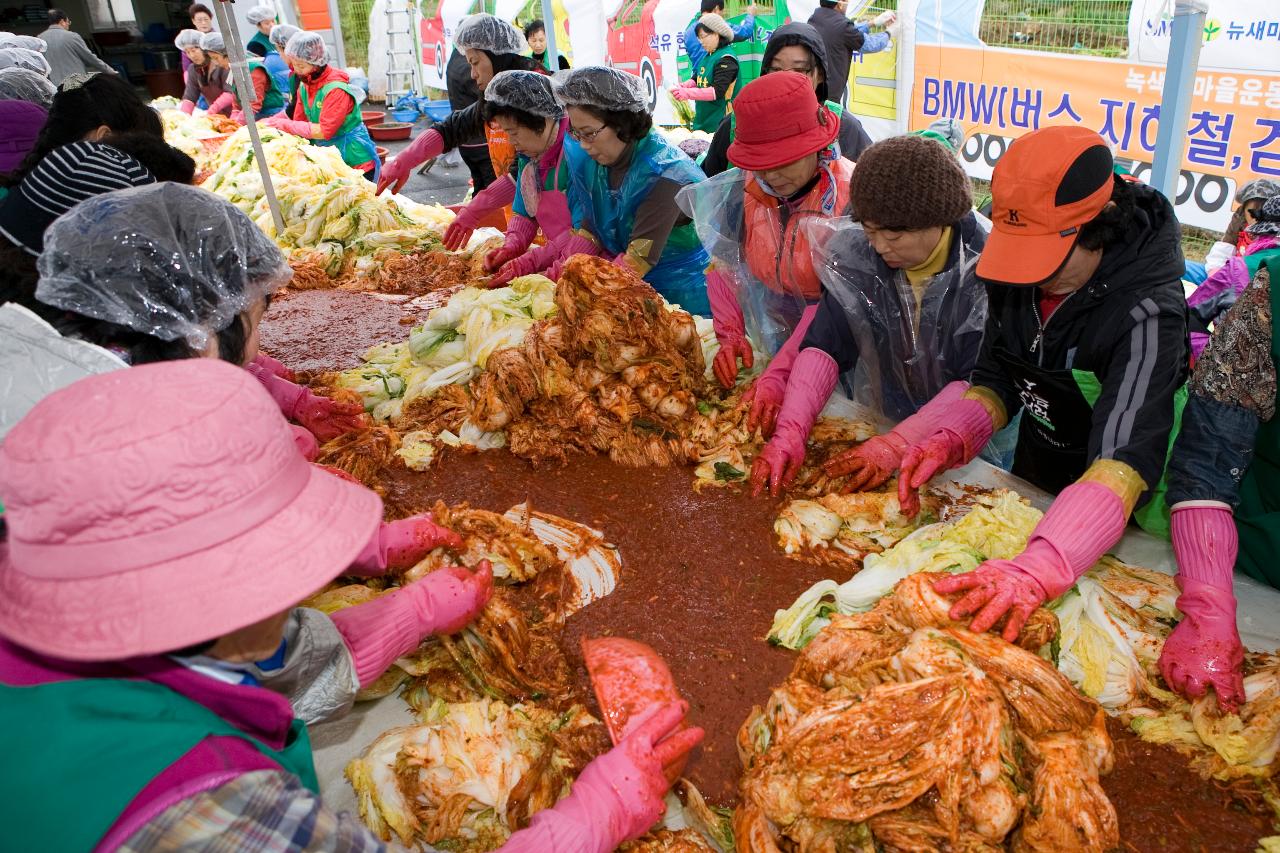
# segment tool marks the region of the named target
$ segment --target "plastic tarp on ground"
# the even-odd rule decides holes
[[[317,772],[324,801],[332,808],[355,813],[356,805],[351,787],[343,775],[343,768],[382,733],[394,727],[413,724],[416,720],[406,703],[395,694],[382,699],[358,705],[351,714],[340,720],[315,726],[311,730]],[[1239,608],[1238,623],[1243,641],[1250,649],[1271,651],[1280,648],[1280,592],[1237,573],[1235,581]],[[1048,493],[979,459],[949,474],[947,478],[958,483],[1015,490],[1040,509],[1046,509],[1053,498]],[[1113,553],[1124,561],[1169,574],[1177,573],[1171,545],[1131,526]],[[868,420],[864,411],[845,398],[836,396],[823,414]],[[778,607],[785,607],[790,602],[779,600]]]

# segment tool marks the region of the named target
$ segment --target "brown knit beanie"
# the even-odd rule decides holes
[[[920,136],[905,135],[885,139],[864,150],[857,160],[850,183],[852,212],[855,219],[891,229],[918,229],[954,224],[973,207],[969,180],[954,155],[944,146]]]

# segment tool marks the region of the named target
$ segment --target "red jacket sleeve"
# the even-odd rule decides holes
[[[251,78],[254,92],[254,96],[252,104],[252,109],[255,115],[261,110],[262,105],[268,86],[268,78],[267,73],[264,68],[255,68],[251,73]]]

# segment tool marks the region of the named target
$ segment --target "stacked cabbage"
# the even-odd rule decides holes
[[[216,144],[211,146],[210,141],[223,139],[226,135],[216,130],[208,118],[203,115],[188,115],[173,107],[159,107],[156,101],[151,105],[159,110],[166,142],[189,156],[196,162],[197,172],[215,168],[219,158],[219,148]]]
[[[440,248],[439,237],[454,215],[440,205],[423,206],[401,196],[376,196],[375,186],[358,171],[344,163],[337,148],[312,145],[305,140],[259,125],[259,133],[285,227],[277,233],[246,128],[242,128],[229,138],[219,153],[217,170],[201,185],[231,202],[245,212],[290,255],[290,260],[314,263],[335,279],[349,270],[360,276],[372,273],[385,259],[402,252]]]

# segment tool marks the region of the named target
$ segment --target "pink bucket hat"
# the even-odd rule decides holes
[[[295,605],[343,571],[374,535],[383,513],[380,497],[307,463],[297,451],[289,427],[264,387],[247,371],[213,359],[194,359],[133,367],[83,379],[44,398],[9,432],[0,448],[0,497],[5,507],[9,541],[0,547],[0,636],[37,652],[69,660],[102,661],[174,651],[248,626]]]

